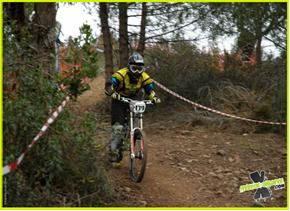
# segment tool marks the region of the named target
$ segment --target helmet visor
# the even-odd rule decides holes
[[[132,72],[133,73],[140,73],[140,75],[143,71],[144,70],[143,66],[134,65],[130,65],[130,69]]]

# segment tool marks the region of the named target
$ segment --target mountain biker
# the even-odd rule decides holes
[[[110,81],[106,83],[105,94],[112,97],[111,112],[112,137],[110,145],[110,154],[109,152],[111,162],[120,162],[122,159],[122,154],[119,149],[122,141],[122,136],[124,132],[124,127],[126,120],[128,105],[120,101],[120,97],[128,97],[134,99],[136,99],[142,88],[153,103],[160,103],[160,99],[156,95],[154,91],[154,86],[153,81],[150,77],[144,70],[144,61],[142,56],[138,53],[134,52],[129,58],[127,67],[119,70],[113,74]]]

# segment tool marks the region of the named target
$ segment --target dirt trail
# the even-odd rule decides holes
[[[78,97],[77,101],[72,103],[72,106],[71,106],[74,111],[80,113],[86,111],[90,108],[94,107],[95,106],[97,102],[101,102],[105,97],[104,88],[105,81],[103,72],[101,75],[90,82],[90,90],[89,90],[85,92],[80,96]]]
[[[144,179],[141,183],[134,183],[130,181],[128,174],[128,162],[125,158],[120,169],[114,169],[107,166],[109,178],[113,187],[124,202],[119,206],[188,207],[244,207],[254,206],[253,191],[239,193],[239,186],[250,183],[249,173],[258,170],[264,170],[268,180],[283,177],[287,182],[286,166],[286,138],[274,134],[234,133],[225,129],[206,126],[195,126],[178,112],[170,111],[170,116],[164,111],[154,111],[145,116],[145,128],[147,145],[149,152],[148,163]],[[91,90],[85,92],[72,107],[80,113],[91,108],[101,113],[100,107],[105,96],[103,92],[104,78],[101,76],[91,82]],[[272,197],[262,203],[266,206],[286,206],[286,189],[276,190],[272,189]],[[105,145],[110,134],[108,129],[104,129],[97,135]],[[99,127],[109,127],[109,115],[100,113],[102,121]]]

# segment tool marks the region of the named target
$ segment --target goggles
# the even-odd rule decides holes
[[[130,65],[130,69],[132,73],[140,73],[141,74],[144,70],[143,66],[134,65]]]

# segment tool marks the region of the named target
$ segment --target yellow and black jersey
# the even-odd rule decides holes
[[[126,68],[121,69],[116,72],[113,74],[111,79],[113,87],[121,96],[128,97],[132,97],[137,95],[139,91],[143,88],[149,96],[149,98],[154,98],[155,94],[153,90],[153,81],[147,73],[143,72],[142,73],[139,79],[133,83],[130,79],[129,75],[128,74],[129,70],[127,66]]]

